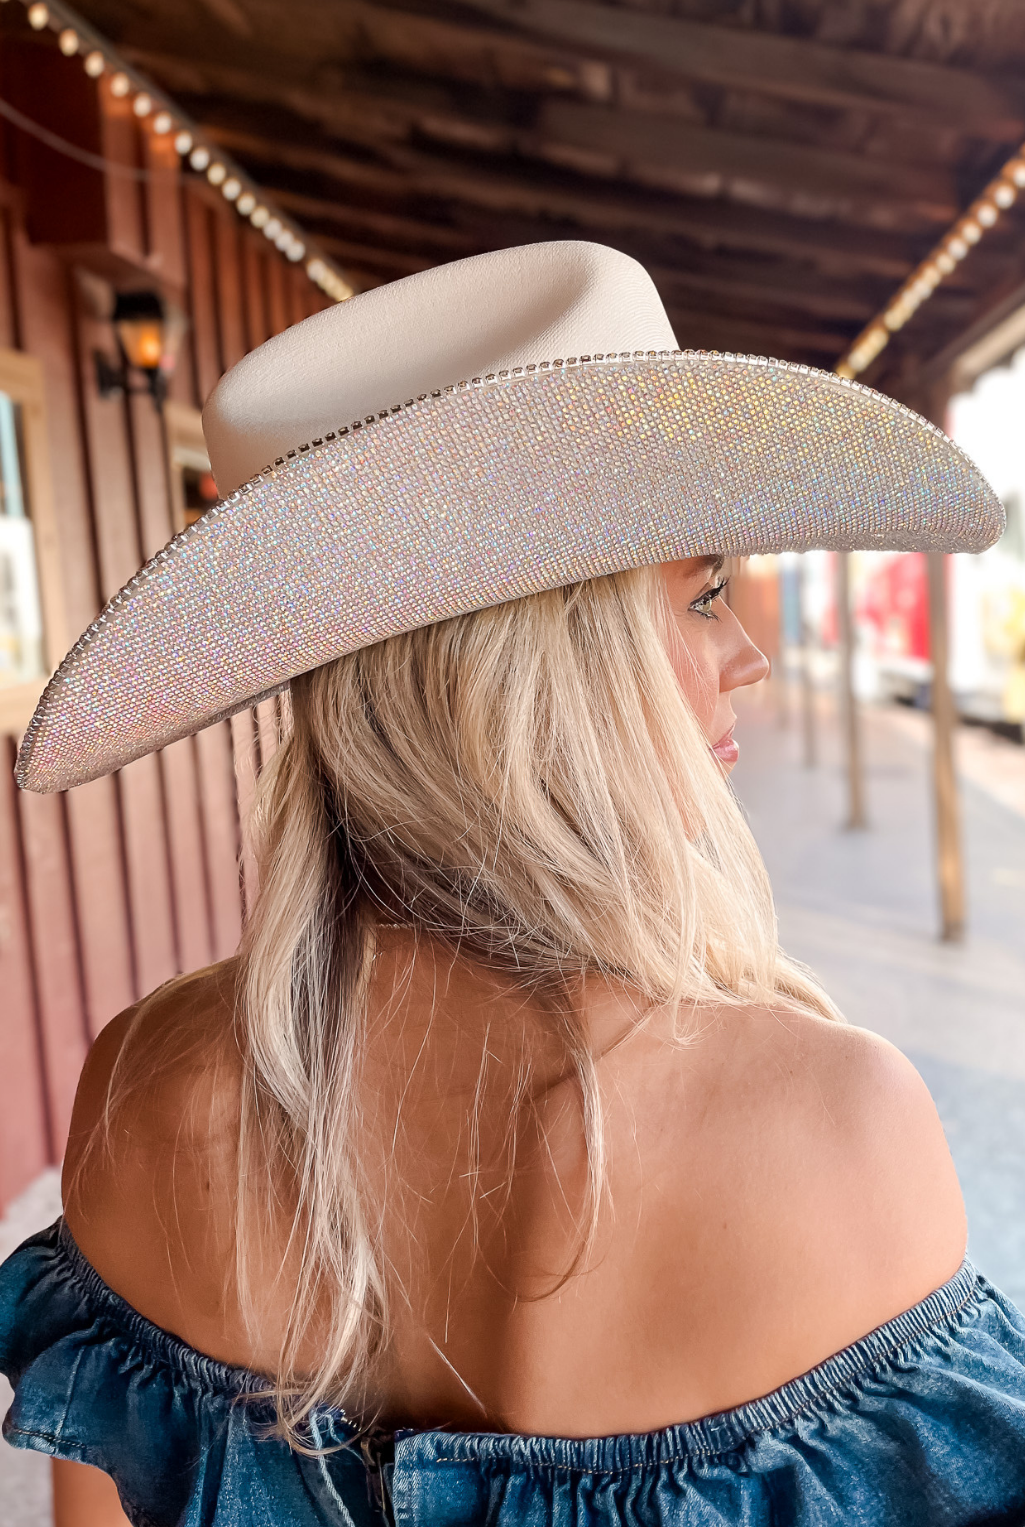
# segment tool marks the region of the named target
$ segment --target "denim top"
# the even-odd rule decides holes
[[[16,1388],[3,1433],[11,1444],[98,1466],[114,1478],[130,1522],[142,1527],[378,1527],[386,1520],[417,1527],[620,1527],[672,1523],[684,1527],[799,1527],[857,1523],[861,1527],[988,1527],[1025,1522],[1025,1318],[966,1261],[952,1279],[927,1298],[782,1388],[738,1408],[652,1433],[585,1439],[412,1430],[361,1442],[339,1411],[319,1411],[311,1425],[311,1442],[335,1450],[305,1457],[266,1433],[270,1412],[264,1379],[205,1357],[143,1318],[102,1282],[60,1221],[24,1243],[0,1268],[0,1366]]]

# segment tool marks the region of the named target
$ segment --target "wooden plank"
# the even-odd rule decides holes
[[[220,356],[223,369],[227,370],[241,359],[247,349],[243,305],[240,240],[240,230],[237,216],[231,208],[211,214],[214,249],[216,291],[217,297],[216,308],[220,338]]]
[[[200,783],[197,777],[197,756],[191,740],[186,738],[163,749],[159,757],[166,803],[170,875],[180,967],[184,970],[193,970],[208,965],[213,957],[213,921],[200,800]]]
[[[952,175],[933,166],[900,163],[888,158],[842,153],[773,138],[718,131],[694,125],[674,116],[641,116],[576,101],[549,100],[540,107],[535,126],[538,139],[551,147],[566,145],[595,157],[606,156],[619,169],[664,170],[675,177],[722,182],[725,187],[773,187],[778,193],[819,198],[832,207],[841,204],[865,210],[889,207],[940,224],[953,220],[960,206]]]
[[[226,959],[235,951],[241,931],[242,904],[239,863],[239,826],[231,728],[226,721],[199,732],[192,741],[197,753],[201,783],[200,802],[210,903],[212,954],[214,960]]]
[[[241,272],[247,348],[251,350],[264,342],[270,335],[266,295],[266,241],[256,233],[246,232],[241,239]]]
[[[25,907],[25,890],[22,872],[23,860],[13,776],[14,750],[10,738],[0,738],[0,988],[4,995],[3,1021],[0,1025],[0,1206],[6,1205],[53,1159],[30,943]]]
[[[897,282],[904,278],[921,256],[921,246],[906,234],[865,226],[835,226],[818,220],[715,200],[684,198],[620,187],[613,193],[572,184],[541,168],[532,176],[517,174],[503,164],[500,174],[488,175],[425,153],[403,152],[401,169],[367,162],[354,156],[235,129],[212,128],[211,137],[252,165],[271,194],[291,195],[288,185],[278,186],[272,167],[311,171],[335,182],[348,201],[323,198],[319,215],[311,204],[306,215],[338,220],[348,202],[370,197],[420,205],[427,199],[445,207],[450,219],[469,213],[488,217],[493,238],[495,216],[537,220],[537,237],[576,236],[575,230],[612,243],[626,234],[638,239],[680,239],[707,249],[726,248],[795,256],[824,264],[833,270],[862,269]]]
[[[141,995],[132,944],[126,884],[126,870],[117,784],[114,777],[106,777],[71,790],[66,796],[72,878],[81,943],[82,969],[88,1029],[92,1037]]]
[[[185,195],[186,244],[189,279],[188,284],[196,399],[201,408],[222,372],[215,301],[213,256],[211,244],[210,211],[201,197],[192,187],[187,187]]]
[[[120,797],[127,868],[128,899],[135,952],[135,965],[141,995],[149,992],[182,969],[178,943],[165,820],[165,800],[158,758],[150,754],[124,767],[117,776]]]
[[[268,318],[272,333],[279,333],[289,326],[290,321],[286,287],[286,274],[281,260],[269,255],[266,269],[267,277],[267,296]]]
[[[18,802],[25,861],[25,892],[30,934],[54,1153],[58,1160],[63,1154],[79,1075],[87,1052],[89,1040],[67,836],[65,804],[63,796],[42,796],[20,792]]]
[[[163,282],[183,293],[186,283],[185,236],[182,201],[178,191],[180,175],[179,158],[173,143],[173,134],[158,135],[147,128],[142,131],[142,144],[145,163],[150,177],[144,188],[147,225],[153,265],[159,272]]]
[[[107,215],[106,242],[112,252],[134,263],[145,261],[149,253],[149,240],[142,182],[133,177],[108,172],[105,177],[104,191]],[[112,93],[110,73],[98,80],[97,95],[100,107],[102,154],[111,163],[135,169],[139,166],[138,124],[132,109],[132,96],[117,97]]]
[[[162,784],[157,759],[149,757],[129,766],[118,775],[118,782],[135,976],[144,993],[174,974],[179,965],[169,873],[168,849]],[[91,367],[87,362],[81,372],[82,409],[86,427],[95,531],[100,554],[102,594],[109,599],[144,560],[139,507],[128,424],[131,418],[130,400],[105,400],[98,396]],[[88,358],[102,334],[101,324],[80,306],[80,353]]]
[[[464,0],[470,8],[534,34],[582,48],[655,64],[661,72],[674,72],[690,80],[836,108],[916,117],[941,128],[1011,143],[1025,132],[1025,95],[1017,81],[992,77],[947,65],[854,48],[830,46],[808,38],[794,38],[748,26],[724,27],[615,6],[596,5],[576,0]]]
[[[70,274],[49,250],[28,244],[19,230],[14,239],[16,281],[26,344],[43,364],[47,391],[47,419],[52,441],[50,456],[62,557],[62,581],[69,630],[76,634],[93,619],[100,602],[97,543],[90,511],[88,479],[78,400],[76,296]],[[123,854],[114,782],[108,778],[71,792],[67,799],[67,827],[73,892],[81,941],[82,975],[87,1024],[92,1035],[137,996],[128,921]],[[120,567],[109,568],[109,586],[115,586]],[[107,542],[108,558],[119,555]]]
[[[11,229],[12,209],[0,203],[0,345],[4,348],[19,348],[18,316],[15,294],[15,279],[13,265],[12,233]]]

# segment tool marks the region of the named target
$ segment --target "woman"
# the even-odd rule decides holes
[[[812,976],[779,951],[765,872],[725,779],[736,757],[731,695],[767,669],[723,600],[723,553],[809,544],[984,546],[999,532],[1000,509],[969,463],[935,430],[884,400],[799,367],[678,353],[644,272],[612,251],[564,243],[482,257],[383,288],[272,341],[223,380],[205,415],[223,505],[155,562],[66,660],[25,741],[19,775],[28,788],[65,788],[290,683],[288,736],[262,781],[252,840],[261,886],[236,960],[164,987],[105,1029],[85,1066],[65,1166],[65,1218],[10,1258],[0,1282],[0,1359],[17,1387],[8,1440],[54,1454],[61,1525],[121,1521],[107,1474],[133,1523],[636,1523],[1019,1522],[1025,1513],[1025,1323],[965,1260],[964,1208],[927,1090],[898,1051],[843,1022]],[[417,404],[367,413],[385,398],[420,392]],[[181,676],[184,636],[206,661]],[[415,356],[388,347],[416,322]]]

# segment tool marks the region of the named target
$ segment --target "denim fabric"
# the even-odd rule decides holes
[[[114,1476],[130,1520],[142,1527],[378,1527],[388,1518],[411,1527],[616,1527],[621,1522],[643,1527],[821,1527],[832,1523],[876,1527],[986,1527],[1025,1523],[1025,1319],[967,1261],[953,1279],[919,1304],[774,1393],[726,1413],[648,1434],[578,1440],[514,1435],[405,1431],[363,1446],[338,1412],[317,1415],[311,1440],[333,1451],[302,1457],[266,1433],[270,1414],[262,1379],[206,1358],[144,1320],[102,1282],[59,1223],[25,1243],[0,1269],[0,1365],[17,1391],[3,1431],[12,1444],[96,1465]]]

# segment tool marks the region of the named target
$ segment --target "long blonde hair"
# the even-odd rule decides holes
[[[649,1002],[687,1013],[697,1007],[785,1003],[829,1018],[839,1016],[809,973],[781,953],[767,874],[742,814],[682,692],[667,650],[673,632],[657,571],[648,567],[534,595],[390,638],[295,679],[288,736],[261,779],[251,827],[260,891],[243,936],[237,1025],[243,1058],[237,1236],[240,1290],[253,1295],[254,1274],[246,1250],[286,1171],[298,1278],[278,1373],[279,1426],[294,1445],[302,1445],[311,1411],[320,1404],[348,1405],[366,1390],[370,1369],[389,1333],[386,1281],[360,1171],[358,1081],[377,925],[398,919],[498,971],[548,1006],[579,1076],[594,1201],[603,1175],[601,1111],[591,1057],[573,1015],[574,984],[591,973],[627,983]],[[298,1352],[316,1323],[321,1358],[314,1372],[299,1376]]]

